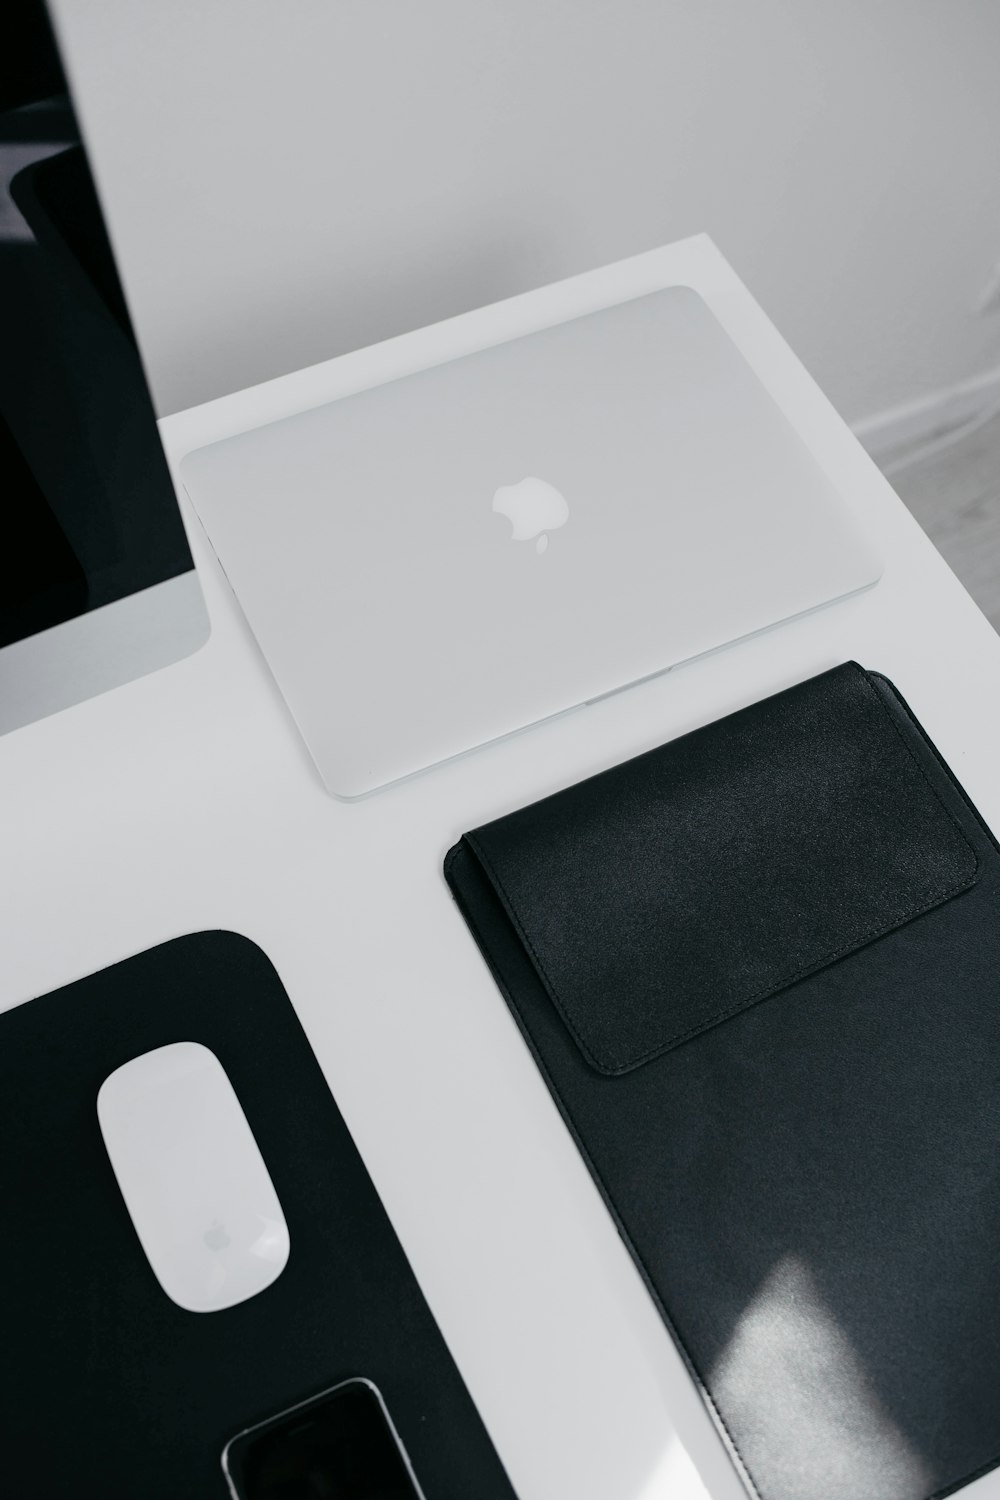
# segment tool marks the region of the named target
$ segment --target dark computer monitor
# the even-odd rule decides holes
[[[51,28],[38,0],[10,0],[0,11],[0,339],[0,491],[5,533],[0,555],[0,732],[5,732],[182,658],[205,641],[210,627],[161,444],[136,339]]]

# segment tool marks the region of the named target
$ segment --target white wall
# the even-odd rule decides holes
[[[474,305],[706,228],[850,421],[1000,365],[1000,314],[983,320],[970,311],[1000,252],[1000,7],[992,0],[462,0],[55,0],[159,408],[165,413]]]

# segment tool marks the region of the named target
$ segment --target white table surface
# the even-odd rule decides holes
[[[276,965],[425,1292],[521,1500],[743,1500],[743,1488],[442,879],[441,858],[460,832],[851,657],[894,680],[994,830],[1000,827],[1000,640],[711,242],[701,235],[672,247],[675,279],[700,291],[886,554],[886,574],[874,589],[350,805],[326,794],[200,527],[181,498],[213,626],[209,643],[192,658],[0,739],[1,912],[0,1008],[10,1007],[181,933],[227,927],[256,940]],[[172,463],[198,446],[328,398],[336,387],[332,361],[166,419],[160,427]],[[1000,1470],[967,1491],[1000,1498]]]

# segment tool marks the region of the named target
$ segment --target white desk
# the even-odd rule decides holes
[[[895,681],[993,828],[1000,830],[1000,640],[711,243],[702,236],[675,246],[676,280],[699,289],[886,553],[886,575],[875,589],[351,805],[326,795],[195,518],[186,515],[213,626],[208,646],[177,665],[0,739],[1,912],[0,1007],[12,1006],[183,932],[222,926],[251,936],[274,961],[521,1500],[744,1500],[744,1491],[448,892],[440,870],[444,852],[462,831],[852,656]],[[173,463],[192,448],[326,398],[330,367],[320,366],[165,419],[162,434]],[[1000,1497],[1000,1470],[978,1482],[969,1495]]]

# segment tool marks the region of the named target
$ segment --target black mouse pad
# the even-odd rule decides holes
[[[220,1500],[228,1494],[219,1459],[226,1441],[239,1430],[350,1376],[367,1376],[381,1391],[427,1497],[512,1497],[513,1491],[438,1329],[272,964],[254,943],[228,932],[205,932],[176,939],[0,1016],[0,1197],[6,1217],[0,1253],[3,1294],[3,1447],[0,1487],[5,1494],[67,1500],[100,1495],[102,1500]],[[292,1246],[288,1264],[271,1287],[234,1308],[205,1314],[185,1312],[163,1294],[138,1242],[103,1145],[96,1112],[97,1091],[109,1072],[140,1053],[179,1039],[200,1041],[219,1056],[246,1113],[285,1212]]]

